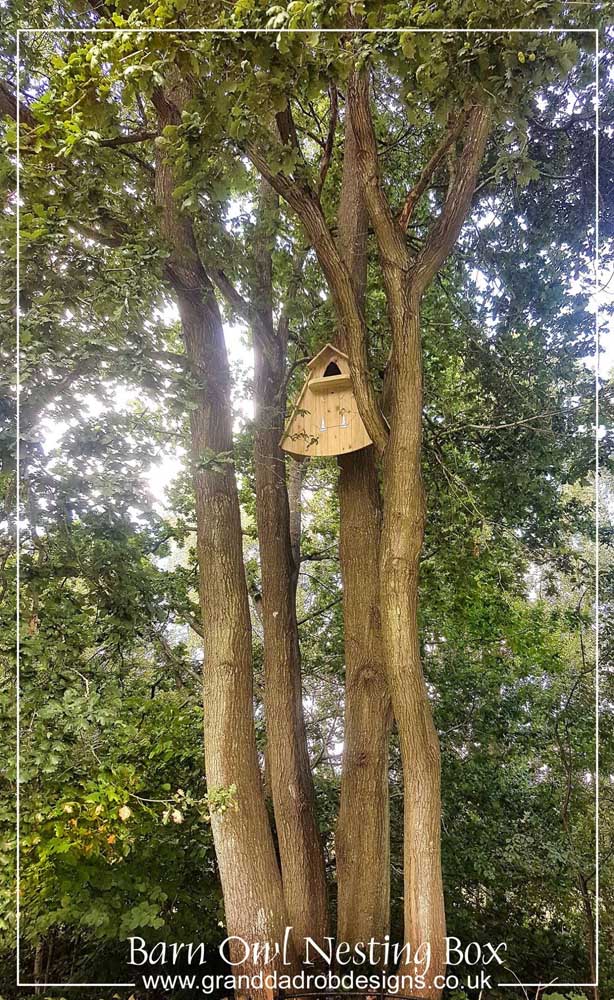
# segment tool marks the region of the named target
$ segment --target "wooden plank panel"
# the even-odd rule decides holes
[[[298,408],[301,412],[294,412],[282,442],[282,448],[290,453],[299,455],[328,456],[343,454],[368,446],[371,442],[358,411],[352,391],[344,385],[337,385],[334,390],[332,384],[330,392],[314,391],[308,383],[305,388]],[[345,426],[341,425],[345,416]]]

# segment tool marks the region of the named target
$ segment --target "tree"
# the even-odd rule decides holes
[[[458,287],[470,288],[470,266],[445,264],[470,214],[479,227],[488,208],[507,214],[507,236],[520,216],[506,176],[537,182],[535,164],[561,151],[560,136],[545,140],[535,95],[547,94],[566,130],[564,72],[576,74],[580,86],[591,60],[555,35],[534,39],[520,51],[514,35],[472,38],[405,34],[378,42],[352,33],[339,13],[339,35],[243,36],[240,68],[233,36],[165,36],[162,43],[120,29],[150,22],[97,7],[95,14],[118,29],[103,39],[73,40],[56,59],[45,86],[36,83],[22,119],[24,156],[29,158],[24,190],[34,206],[22,234],[33,257],[57,253],[75,270],[73,241],[104,268],[137,264],[134,301],[117,320],[117,338],[139,304],[160,302],[159,276],[173,293],[181,315],[183,351],[166,361],[185,370],[182,392],[189,408],[205,662],[205,743],[208,794],[228,930],[252,940],[281,940],[286,923],[294,925],[297,953],[306,932],[318,938],[326,929],[325,886],[303,714],[296,600],[298,556],[278,444],[288,383],[287,343],[306,351],[323,332],[312,322],[305,345],[291,328],[293,301],[313,264],[277,195],[297,214],[326,282],[337,332],[349,352],[354,391],[374,448],[340,462],[340,536],[346,634],[345,748],[337,838],[338,934],[352,941],[388,927],[388,740],[390,703],[397,726],[404,787],[404,935],[413,945],[429,939],[435,950],[432,974],[443,970],[444,911],[440,856],[440,741],[423,672],[417,579],[437,523],[426,516],[423,486],[425,459],[430,502],[461,516],[462,504],[452,503],[460,466],[481,499],[468,523],[476,541],[502,498],[502,475],[521,475],[501,454],[501,431],[516,458],[523,453],[511,427],[533,429],[561,413],[560,447],[576,437],[580,416],[564,400],[578,373],[544,374],[543,351],[517,304],[537,302],[529,284],[521,285],[498,239],[464,234],[461,253],[484,273],[504,277],[515,295],[505,316],[486,317],[502,340],[519,337],[541,366],[534,384],[541,405],[527,408],[482,359],[456,380],[460,400],[446,400],[435,356],[424,347],[441,314],[456,325]],[[266,812],[253,719],[251,623],[234,452],[230,378],[218,294],[251,326],[254,346],[256,419],[253,464],[261,580],[267,763],[280,865]],[[503,504],[507,520],[538,547],[540,532],[553,544],[565,509],[538,442],[529,444],[535,479]],[[100,353],[89,351],[80,333],[84,364],[71,365],[51,386],[52,398],[87,379]],[[101,326],[122,287],[107,288],[103,278],[90,301]],[[542,266],[546,277],[568,267],[572,250],[548,250]],[[539,321],[556,329],[565,308],[561,300],[539,302]],[[455,418],[448,428],[422,387],[429,378]],[[228,224],[227,206],[241,197],[249,201],[237,235]],[[274,27],[308,25],[309,11],[278,12]],[[460,539],[452,533],[437,567],[458,557]],[[411,115],[415,128],[399,140],[394,130],[397,115]],[[258,10],[240,9],[233,24],[262,24]],[[351,816],[362,796],[365,824],[358,830]],[[548,246],[546,225],[531,232],[537,246]],[[473,377],[486,392],[479,404],[472,402]],[[49,185],[49,172],[62,162],[56,188]],[[275,232],[291,233],[288,252]],[[534,489],[546,491],[536,514]],[[155,15],[172,26],[175,11]],[[540,211],[529,193],[524,210]],[[344,168],[338,163],[343,126]],[[196,11],[178,15],[188,26]],[[142,205],[135,218],[134,190]],[[538,13],[522,11],[533,25]]]
[[[391,339],[390,357],[383,388],[385,415],[381,410],[370,379],[364,311],[347,266],[334,239],[299,142],[289,90],[280,86],[281,109],[275,117],[282,149],[276,156],[284,168],[273,169],[261,141],[245,136],[241,142],[256,167],[300,217],[328,282],[337,318],[349,354],[353,385],[359,410],[382,463],[384,505],[379,555],[379,604],[386,675],[399,736],[404,773],[405,811],[405,935],[415,953],[421,942],[429,941],[433,949],[433,977],[443,974],[445,963],[445,922],[440,860],[440,771],[439,748],[420,660],[418,625],[418,577],[425,513],[422,479],[422,365],[420,302],[454,245],[468,213],[491,126],[492,90],[501,79],[490,61],[484,79],[478,83],[473,75],[457,86],[456,103],[447,89],[438,107],[436,82],[428,96],[429,114],[447,112],[447,126],[396,216],[383,186],[370,100],[370,75],[367,68],[355,68],[374,54],[369,42],[358,56],[349,45],[351,70],[347,76],[347,114],[355,140],[363,197],[376,239],[386,297]],[[408,246],[404,236],[417,203],[430,186],[434,173],[448,155],[448,186],[440,211],[416,253]],[[415,44],[413,37],[406,48],[411,59]],[[506,114],[510,109],[510,93],[506,94]],[[517,53],[521,66],[526,60],[524,53]],[[444,59],[437,72],[446,72]],[[427,994],[438,992],[430,983]]]

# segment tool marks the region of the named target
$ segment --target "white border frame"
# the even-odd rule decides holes
[[[93,987],[136,988],[136,983],[49,983],[21,982],[20,974],[20,721],[20,476],[20,281],[20,177],[21,169],[20,146],[20,43],[22,34],[113,34],[119,31],[126,33],[223,34],[262,34],[347,33],[347,29],[327,28],[299,28],[295,29],[253,28],[34,28],[26,27],[16,29],[16,358],[16,612],[16,857],[16,987],[66,988]],[[595,325],[595,894],[595,951],[596,981],[592,983],[530,982],[496,983],[497,988],[524,989],[528,987],[597,988],[599,984],[599,912],[600,905],[599,840],[600,775],[599,770],[599,717],[600,695],[599,631],[600,627],[599,602],[599,471],[599,373],[600,332],[599,295],[600,291],[599,174],[599,136],[600,120],[599,63],[600,53],[598,28],[429,28],[410,27],[406,28],[352,28],[355,34],[398,34],[402,32],[434,34],[490,34],[504,32],[510,34],[593,34],[595,46],[595,153],[594,284],[593,288]]]

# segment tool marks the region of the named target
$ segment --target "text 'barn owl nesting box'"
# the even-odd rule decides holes
[[[306,381],[289,419],[280,443],[283,450],[298,456],[333,456],[365,448],[372,443],[359,414],[352,390],[347,355],[328,344],[309,362]]]

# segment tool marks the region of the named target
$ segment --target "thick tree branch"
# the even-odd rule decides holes
[[[230,307],[254,332],[261,340],[265,353],[273,359],[275,351],[275,335],[253,304],[244,298],[226,275],[222,269],[216,268],[210,268],[208,272],[213,282],[225,299]]]
[[[122,134],[117,136],[105,139],[100,139],[97,144],[102,147],[115,148],[127,145],[136,144],[148,141],[156,138],[160,134],[156,131],[152,130],[143,130],[132,133]]]
[[[257,170],[294,210],[302,223],[316,253],[330,289],[337,315],[342,326],[349,358],[350,373],[358,408],[368,433],[380,454],[384,451],[388,436],[388,428],[379,407],[369,376],[365,323],[363,314],[357,303],[348,269],[341,257],[330,229],[325,219],[319,199],[310,187],[283,173],[272,170],[264,154],[252,143],[247,143],[245,151]]]
[[[0,116],[7,116],[16,121],[18,109],[16,95],[8,83],[4,80],[0,80]],[[24,123],[31,127],[35,126],[35,118],[31,111],[23,101],[19,101],[19,117],[20,123]]]
[[[301,153],[301,149],[289,101],[284,110],[276,114],[275,118],[280,139],[284,145],[290,145]]]
[[[221,268],[210,268],[209,273],[214,283],[226,300],[233,311],[248,324],[253,323],[253,310],[250,303],[243,297]]]
[[[125,238],[119,235],[115,235],[103,232],[96,228],[80,222],[72,221],[69,226],[87,239],[113,249],[123,246]]]
[[[160,125],[167,124],[178,124],[181,120],[180,112],[177,106],[173,101],[168,99],[164,90],[160,86],[156,86],[152,91],[151,96],[151,100],[154,107],[158,113]]]
[[[415,185],[408,193],[402,208],[398,215],[398,223],[403,232],[407,231],[413,212],[419,200],[426,191],[435,172],[447,154],[453,144],[458,139],[467,120],[468,112],[463,112],[450,123],[441,141],[423,169]]]
[[[470,206],[475,189],[479,170],[491,124],[491,118],[489,109],[482,105],[473,105],[468,114],[464,146],[459,158],[454,182],[450,188],[440,215],[432,227],[417,258],[414,273],[414,286],[419,294],[423,292],[437,272],[454,246]]]
[[[331,162],[338,116],[338,99],[337,90],[334,82],[331,82],[329,89],[330,103],[330,116],[328,132],[320,165],[317,189],[318,196],[321,194]]]
[[[353,74],[349,80],[347,100],[351,122],[357,145],[358,159],[361,169],[365,201],[375,233],[384,270],[390,266],[408,271],[410,259],[403,231],[394,216],[381,184],[376,137],[370,108],[368,71],[364,69],[359,73]]]

